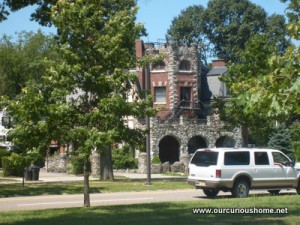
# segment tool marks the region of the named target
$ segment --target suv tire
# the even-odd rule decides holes
[[[216,197],[219,192],[219,190],[211,189],[203,189],[204,194],[209,198],[213,198]]]
[[[298,184],[296,188],[296,191],[299,196],[300,194],[300,181],[299,179]]]
[[[237,180],[234,185],[232,191],[232,195],[235,197],[240,198],[244,198],[248,196],[249,192],[249,187],[250,189],[248,182],[244,180]]]

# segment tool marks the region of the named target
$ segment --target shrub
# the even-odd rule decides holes
[[[134,150],[128,147],[129,146],[124,146],[123,148],[119,148],[113,149],[112,153],[112,157],[113,169],[132,169],[137,168],[137,161],[134,156]]]
[[[12,153],[11,156],[2,157],[3,175],[4,176],[17,176],[22,177],[24,173],[24,168],[29,166],[30,165],[30,161],[27,156],[26,158],[25,156],[14,153]]]
[[[80,156],[73,155],[71,158],[71,168],[70,172],[74,174],[83,174],[85,158],[84,157],[79,155]]]
[[[277,149],[281,151],[291,158],[292,159],[294,159],[294,151],[292,150],[291,143],[291,136],[288,128],[282,127],[278,127],[271,135],[268,143],[268,147],[271,148]]]
[[[295,156],[298,162],[299,161],[300,161],[300,130],[300,121],[297,121],[292,124],[290,128],[291,142],[292,149],[295,151]]]
[[[0,168],[2,168],[2,157],[9,156],[11,153],[6,150],[7,149],[0,148]]]
[[[161,160],[160,160],[158,155],[153,155],[152,162],[151,160],[152,164],[161,164]]]

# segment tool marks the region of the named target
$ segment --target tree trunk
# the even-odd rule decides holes
[[[90,172],[89,170],[90,164],[88,159],[86,159],[84,163],[84,207],[90,207],[90,200],[89,183],[89,172]]]
[[[102,150],[100,154],[100,173],[99,180],[108,180],[113,181],[114,179],[112,164],[112,150],[110,145],[109,145],[102,149]]]
[[[242,132],[243,146],[246,147],[248,146],[249,142],[249,135],[248,128],[247,126],[243,124],[242,127]]]

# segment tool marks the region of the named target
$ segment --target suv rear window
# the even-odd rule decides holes
[[[224,159],[224,165],[249,165],[250,163],[250,153],[248,152],[240,152],[236,151],[238,152],[225,152]]]
[[[207,167],[213,165],[217,165],[218,153],[219,152],[213,152],[203,151],[199,151],[201,152],[196,152],[191,161],[191,164],[193,164],[197,166],[203,166]]]

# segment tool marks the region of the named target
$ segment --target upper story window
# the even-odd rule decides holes
[[[154,101],[157,103],[165,103],[166,101],[166,87],[154,87]]]
[[[166,68],[166,64],[161,60],[158,61],[154,63],[153,62],[152,69],[153,70],[165,70]]]
[[[190,71],[191,69],[191,63],[187,60],[182,60],[179,65],[179,70],[184,71]]]

